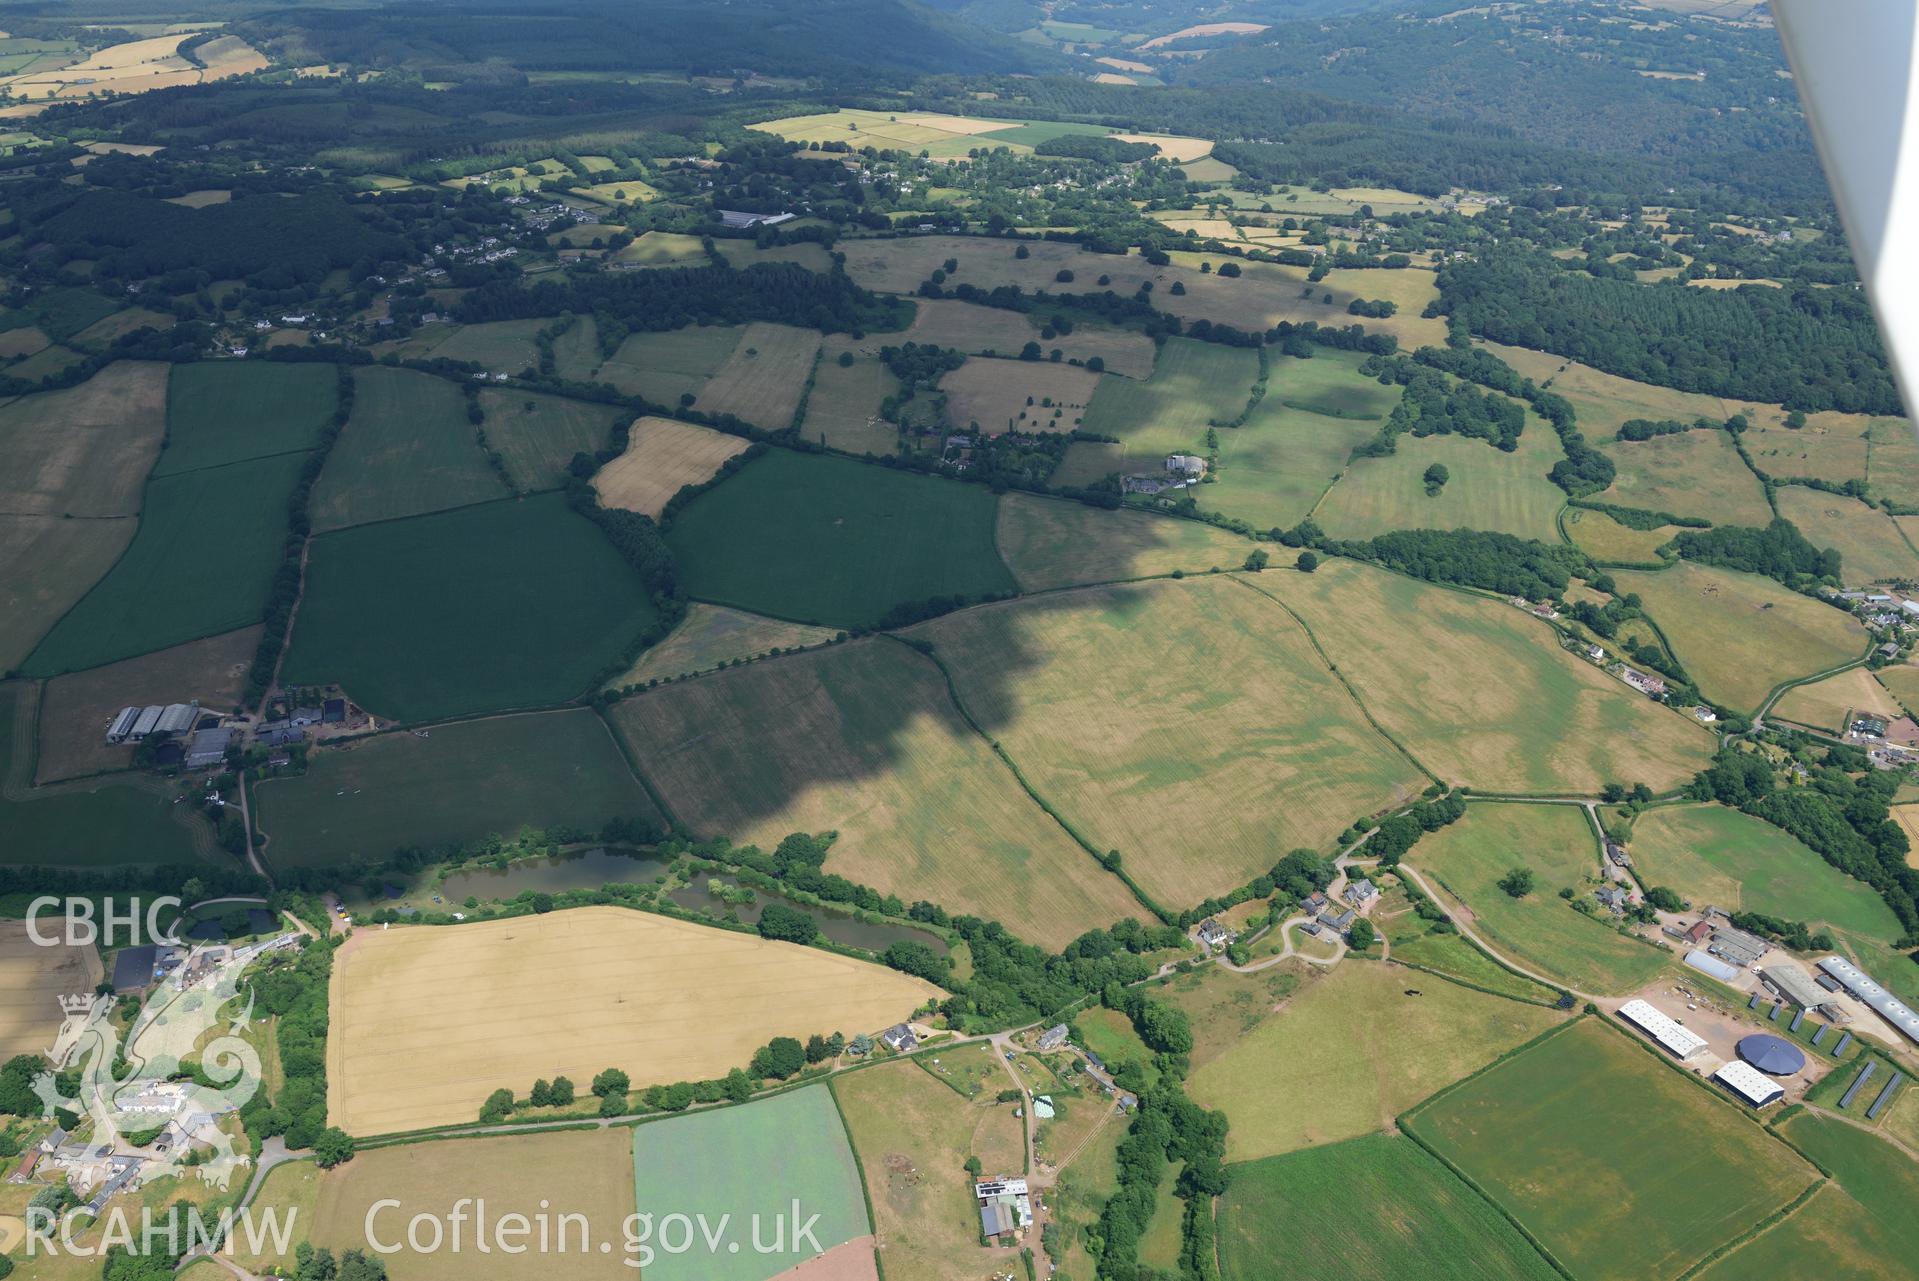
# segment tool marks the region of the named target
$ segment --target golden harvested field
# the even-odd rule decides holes
[[[909,901],[922,898],[995,920],[1030,942],[1059,948],[1084,931],[1141,913],[1137,901],[1039,808],[953,705],[938,667],[898,642],[872,638],[672,684],[614,705],[611,719],[680,822],[702,835],[722,835],[770,848],[790,832],[839,832],[825,868]]]
[[[1119,133],[1112,136],[1124,142],[1151,144],[1157,148],[1161,157],[1176,163],[1196,161],[1210,155],[1215,143],[1209,139],[1145,133]]]
[[[1438,978],[1372,961],[1348,960],[1329,971],[1309,971],[1303,988],[1220,1055],[1194,1070],[1188,1089],[1198,1104],[1228,1111],[1227,1158],[1235,1163],[1390,1129],[1396,1114],[1541,1032],[1564,1017],[1544,1008],[1486,995]]]
[[[552,1249],[542,1251],[537,1234],[526,1238],[527,1253],[518,1257],[477,1251],[471,1223],[458,1250],[449,1241],[433,1254],[403,1250],[383,1258],[394,1281],[483,1281],[535,1275],[560,1281],[595,1281],[637,1276],[622,1248],[622,1223],[636,1211],[630,1131],[614,1129],[529,1134],[412,1144],[368,1151],[322,1175],[308,1236],[316,1245],[373,1252],[366,1230],[370,1213],[377,1240],[404,1243],[409,1219],[423,1213],[444,1226],[461,1197],[483,1199],[490,1222],[518,1213],[538,1222],[543,1206],[552,1228]],[[560,1214],[583,1215],[587,1224],[562,1227]],[[398,1199],[402,1205],[375,1210],[376,1201]],[[613,1243],[610,1253],[599,1253],[600,1242]],[[568,1237],[564,1251],[559,1248],[563,1231]]]
[[[69,389],[25,396],[0,406],[0,511],[10,515],[105,517],[138,515],[145,481],[158,456],[165,430],[168,366],[162,363],[121,361],[108,366],[86,382]]]
[[[33,326],[22,326],[0,332],[0,359],[13,360],[34,354],[46,348],[52,342],[45,333]]]
[[[829,953],[621,908],[591,907],[460,926],[362,930],[336,956],[330,996],[331,1030],[328,1040],[328,1120],[360,1136],[472,1121],[489,1092],[505,1086],[523,1093],[535,1078],[562,1072],[581,1084],[611,1065],[629,1072],[635,1086],[723,1076],[774,1035],[874,1031],[903,1018],[939,990],[893,970]],[[428,1060],[440,1065],[432,1074],[417,1071]]]
[[[1773,516],[1759,481],[1738,455],[1728,434],[1719,430],[1696,430],[1635,442],[1616,442],[1603,446],[1618,468],[1613,485],[1593,498],[1611,504],[1709,520],[1713,523],[1765,527]]]
[[[1841,573],[1846,586],[1857,587],[1874,583],[1919,578],[1919,556],[1894,518],[1856,499],[1798,486],[1781,486],[1774,491],[1780,514],[1797,525],[1806,538],[1821,548],[1832,547],[1841,553]]]
[[[948,398],[947,416],[949,425],[961,432],[977,429],[990,436],[1008,432],[1070,432],[1078,427],[1102,375],[1072,365],[970,356],[963,366],[944,375],[939,385]]]
[[[108,745],[104,739],[105,730],[122,706],[197,701],[208,711],[223,712],[236,705],[244,693],[246,678],[263,629],[254,626],[84,671],[57,676],[46,685],[40,712],[36,784],[129,766],[132,753],[131,745]]]
[[[1823,427],[1811,422],[1797,430],[1784,427],[1756,426],[1746,432],[1742,441],[1757,467],[1775,480],[1818,479],[1840,484],[1850,480],[1865,480],[1867,468],[1868,442],[1864,424],[1855,419],[1837,427]]]
[[[899,440],[897,425],[880,417],[881,402],[899,391],[899,381],[875,355],[854,354],[852,364],[842,367],[838,358],[842,352],[852,351],[850,340],[837,336],[825,342],[813,389],[807,400],[801,432],[804,436],[849,453],[881,456],[896,453]]]
[[[1294,607],[1380,723],[1441,779],[1485,790],[1523,792],[1562,791],[1594,792],[1607,781],[1645,781],[1657,791],[1686,782],[1711,756],[1715,739],[1692,719],[1661,708],[1558,645],[1550,628],[1504,602],[1449,590],[1345,560],[1330,560],[1311,575],[1272,570],[1250,581]]]
[[[1842,733],[1850,713],[1866,712],[1891,718],[1904,714],[1901,705],[1867,668],[1855,668],[1817,682],[1791,689],[1775,704],[1771,715],[1836,734]]]
[[[1018,1250],[980,1247],[978,1213],[964,1164],[968,1155],[979,1155],[985,1177],[1020,1174],[1018,1122],[1008,1107],[991,1104],[992,1093],[1013,1083],[1001,1072],[978,1099],[967,1099],[913,1063],[895,1063],[839,1076],[832,1085],[864,1174],[872,1206],[879,1254],[889,1281],[968,1281],[1019,1267]]]
[[[0,1063],[21,1054],[39,1054],[52,1046],[64,1018],[57,997],[91,992],[104,974],[99,955],[92,947],[40,946],[29,937],[25,920],[0,920],[0,1030]],[[43,926],[43,933],[59,927],[50,921]]]
[[[70,65],[54,69],[42,69],[0,79],[0,83],[16,99],[80,98],[109,93],[140,93],[158,89],[204,83],[266,68],[268,61],[243,40],[234,36],[220,36],[198,47],[195,54],[205,66],[196,66],[177,53],[178,46],[193,33],[183,32],[112,45]]]
[[[1656,550],[1682,532],[1681,527],[1668,525],[1649,530],[1637,530],[1622,524],[1604,512],[1578,508],[1567,508],[1562,517],[1564,527],[1574,544],[1600,562],[1655,565],[1661,563]]]
[[[232,193],[230,189],[204,189],[186,193],[180,196],[167,198],[168,203],[178,204],[190,208],[203,208],[213,205],[229,203]]]
[[[647,650],[625,674],[608,684],[611,689],[714,670],[721,665],[760,656],[774,649],[803,648],[822,644],[838,634],[831,629],[784,621],[698,601],[689,606],[686,617],[663,641]]]
[[[1000,555],[1026,592],[1168,574],[1178,569],[1195,574],[1215,567],[1229,569],[1241,566],[1255,544],[1210,524],[1127,510],[1104,511],[1075,502],[1012,492],[1001,497],[997,513],[995,539]]]
[[[1384,321],[1359,317],[1359,322],[1370,330],[1379,327],[1398,334],[1407,345],[1439,345],[1445,342],[1445,321],[1441,318],[1425,319],[1420,315],[1428,304],[1437,298],[1436,273],[1424,268],[1411,267],[1396,269],[1335,269],[1327,273],[1319,288],[1334,290],[1342,308],[1353,297],[1394,302],[1398,313]]]
[[[1919,804],[1905,804],[1891,807],[1890,814],[1907,836],[1911,847],[1907,855],[1907,866],[1919,867]]]
[[[729,358],[718,368],[698,397],[698,408],[711,414],[729,414],[769,430],[781,430],[790,426],[821,344],[819,331],[767,322],[749,324]]]
[[[0,516],[0,670],[10,669],[22,662],[48,630],[114,565],[133,538],[138,523],[135,517],[66,520],[53,515]]]
[[[1412,799],[1429,781],[1372,728],[1287,611],[1232,577],[1210,576],[1106,587],[954,613],[913,631],[938,647],[969,713],[1025,774],[1036,790],[1099,849],[1120,849],[1128,872],[1154,900],[1176,909],[1250,881],[1290,848],[1325,845],[1357,816]]]
[[[1701,416],[1720,422],[1731,414],[1719,397],[1683,392],[1622,378],[1554,354],[1478,340],[1475,344],[1500,358],[1519,372],[1571,401],[1580,430],[1596,443],[1614,436],[1623,422],[1633,419],[1690,421]]]
[[[727,460],[744,451],[750,443],[747,439],[675,420],[645,415],[632,425],[627,450],[595,474],[592,482],[603,504],[635,511],[657,518],[667,503],[683,486],[709,481]]]
[[[1756,711],[1770,691],[1783,681],[1814,674],[1861,656],[1868,636],[1862,624],[1837,608],[1792,592],[1769,579],[1682,562],[1658,572],[1624,571],[1615,575],[1623,591],[1638,593],[1675,653],[1705,695],[1740,711]]]
[[[1148,40],[1138,45],[1138,49],[1149,49],[1172,43],[1181,39],[1226,34],[1252,34],[1267,29],[1265,25],[1247,22],[1233,22],[1229,21],[1188,26],[1177,31]]]

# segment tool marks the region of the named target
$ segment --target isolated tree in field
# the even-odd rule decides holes
[[[1535,885],[1535,875],[1531,869],[1520,867],[1511,870],[1497,882],[1498,887],[1515,899],[1523,898],[1533,890]]]
[[[1428,496],[1437,496],[1451,477],[1448,468],[1440,463],[1434,463],[1427,468],[1423,475],[1425,489]]]
[[[1371,947],[1375,940],[1376,934],[1375,928],[1369,920],[1362,918],[1353,921],[1348,933],[1348,943],[1351,948],[1362,951]]]
[[[355,1140],[338,1127],[329,1127],[320,1133],[314,1145],[316,1164],[323,1169],[330,1169],[352,1159],[355,1153]]]
[[[1301,572],[1310,573],[1314,572],[1319,564],[1319,558],[1316,553],[1310,550],[1300,552],[1295,565]]]
[[[980,1159],[975,1155],[969,1154],[965,1160],[964,1167],[967,1174],[976,1179],[983,1173],[983,1165]]]
[[[624,1071],[616,1068],[610,1068],[601,1072],[594,1077],[590,1087],[593,1094],[603,1098],[615,1094],[623,1095],[630,1089],[630,1078]]]
[[[1256,572],[1262,571],[1269,563],[1269,553],[1261,547],[1249,553],[1244,563],[1244,568],[1249,571]]]
[[[497,1123],[503,1121],[512,1111],[514,1100],[513,1092],[505,1087],[494,1091],[488,1096],[480,1111],[479,1118],[482,1123]]]

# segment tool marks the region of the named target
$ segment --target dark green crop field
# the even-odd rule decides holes
[[[89,668],[257,623],[262,620],[287,535],[287,503],[308,455],[284,453],[152,479],[147,488],[138,532],[119,562],[44,638],[25,664],[27,674],[43,677]]]
[[[559,494],[471,506],[446,513],[357,527],[319,536],[312,543],[305,591],[283,673],[291,683],[340,682],[360,704],[379,715],[412,721],[565,701],[583,692],[657,618],[654,607],[636,574],[590,522],[570,511]]]
[[[312,449],[336,407],[336,375],[332,365],[216,361],[177,365],[171,371],[168,388],[167,443],[153,473],[161,476],[271,455]]]
[[[668,532],[683,584],[693,597],[798,621],[845,627],[875,624],[894,606],[938,596],[975,597],[1016,592],[1018,586],[996,551],[993,538],[996,498],[985,488],[828,457],[774,449],[678,512]]]

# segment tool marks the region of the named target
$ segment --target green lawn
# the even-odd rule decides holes
[[[790,1234],[795,1203],[802,1208],[801,1221],[818,1216],[811,1233],[824,1250],[871,1233],[858,1167],[832,1093],[821,1085],[745,1105],[643,1124],[633,1131],[637,1213],[657,1221],[671,1215],[701,1216],[711,1225],[730,1214],[735,1243],[751,1243],[754,1220],[762,1227],[761,1244],[771,1246],[775,1223],[785,1220]],[[662,1251],[644,1268],[649,1281],[762,1281],[810,1259],[818,1250],[787,1238],[783,1250],[708,1248],[696,1231],[694,1250],[677,1254]]]
[[[1714,904],[1730,909],[1740,908],[1890,940],[1905,933],[1878,892],[1827,864],[1821,856],[1784,831],[1760,819],[1717,805],[1660,807],[1644,814],[1634,823],[1630,852],[1647,883],[1673,886],[1697,905]]]
[[[353,414],[329,454],[309,504],[314,529],[320,532],[462,506],[504,496],[506,489],[477,443],[460,388],[446,380],[414,371],[375,366],[356,370]]]
[[[774,449],[694,501],[675,516],[666,536],[677,557],[681,581],[693,597],[791,620],[835,626],[873,625],[895,606],[941,596],[977,597],[1016,592],[1017,584],[994,548],[995,497],[985,488],[831,457]]]
[[[332,365],[282,362],[204,361],[173,366],[169,377],[166,446],[152,473],[160,476],[281,453],[309,450],[319,443],[320,434],[335,413],[337,376]]]
[[[1494,1207],[1415,1143],[1398,1136],[1374,1135],[1232,1167],[1231,1182],[1217,1210],[1220,1274],[1227,1281],[1255,1281],[1273,1276],[1273,1260],[1286,1259],[1288,1275],[1304,1277],[1417,1277],[1440,1281],[1497,1281],[1501,1278],[1556,1281],[1557,1272]]]
[[[1390,941],[1392,960],[1453,977],[1477,987],[1535,1002],[1557,1000],[1558,992],[1505,969],[1458,933],[1433,932],[1423,919],[1409,912],[1385,924],[1384,929]]]
[[[1674,1277],[1788,1203],[1817,1180],[1818,1172],[1748,1118],[1746,1110],[1666,1064],[1629,1036],[1590,1017],[1423,1105],[1400,1122],[1454,1164],[1529,1230],[1577,1276]]]
[[[138,531],[120,561],[50,631],[25,663],[27,674],[43,677],[88,668],[258,623],[264,615],[287,535],[287,506],[308,454],[277,455],[155,478],[147,486]]]
[[[1667,954],[1640,941],[1622,936],[1613,926],[1580,913],[1558,895],[1567,886],[1580,898],[1590,899],[1598,869],[1597,841],[1582,810],[1570,805],[1474,803],[1463,820],[1423,838],[1407,860],[1440,889],[1463,901],[1467,910],[1460,915],[1497,950],[1520,963],[1588,992],[1629,992],[1650,980],[1671,960]],[[1514,898],[1496,885],[1512,869],[1522,867],[1534,871],[1535,888],[1522,898]]]
[[[473,842],[495,833],[510,837],[526,826],[538,828],[559,824],[592,829],[615,817],[659,822],[657,810],[632,774],[603,720],[589,708],[563,711],[479,719],[438,726],[423,738],[404,732],[383,735],[344,751],[315,751],[306,774],[265,781],[253,791],[259,826],[269,839],[265,853],[272,865],[281,869],[339,865],[384,859],[401,847]]]
[[[0,864],[81,867],[197,862],[192,826],[199,821],[175,803],[164,786],[133,786],[119,780],[91,785],[73,784],[36,790],[26,799],[15,799],[24,793],[28,763],[18,755],[31,741],[32,690],[26,683],[15,681],[0,684],[0,828],[6,835],[0,842]]]
[[[302,684],[341,683],[358,702],[379,715],[412,721],[566,701],[590,687],[658,617],[639,577],[592,523],[570,511],[558,492],[344,530],[316,537],[311,545],[305,592],[285,663],[284,678]]]

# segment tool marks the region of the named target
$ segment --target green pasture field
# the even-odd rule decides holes
[[[73,336],[71,341],[75,346],[91,350],[104,350],[120,338],[143,329],[167,330],[176,322],[171,315],[142,307],[129,307],[99,320]]]
[[[1622,524],[1605,512],[1568,506],[1561,516],[1563,528],[1576,546],[1602,564],[1634,564],[1656,566],[1662,563],[1656,551],[1681,532],[1681,527],[1665,525],[1649,530],[1638,530]]]
[[[480,392],[480,401],[486,416],[484,427],[489,448],[499,452],[516,491],[530,492],[564,485],[568,465],[576,453],[592,454],[609,446],[614,425],[626,412],[617,407],[536,392],[493,388]]]
[[[1875,583],[1919,578],[1919,556],[1893,517],[1856,499],[1797,486],[1781,486],[1775,492],[1781,516],[1793,522],[1806,537],[1820,548],[1833,548],[1841,552],[1841,574],[1846,586],[1859,587]]]
[[[871,1233],[859,1168],[830,1088],[815,1086],[742,1105],[637,1125],[633,1132],[637,1212],[657,1220],[676,1212],[718,1223],[727,1214],[743,1235],[754,1221],[764,1227],[761,1244],[773,1244],[772,1224],[785,1218],[790,1232],[794,1201],[804,1206],[803,1218],[818,1215],[812,1234],[825,1250]],[[813,1245],[783,1238],[783,1250],[762,1253],[758,1248],[710,1252],[702,1242],[687,1254],[662,1253],[645,1271],[651,1281],[763,1281],[814,1256]]]
[[[335,412],[337,376],[332,365],[276,362],[203,361],[173,366],[168,385],[167,442],[152,474],[162,476],[271,455],[312,449]]]
[[[1772,515],[1759,482],[1737,453],[1728,434],[1722,431],[1695,430],[1641,441],[1607,443],[1601,447],[1614,461],[1618,472],[1612,485],[1593,498],[1610,504],[1709,520],[1717,524],[1765,527]]]
[[[733,350],[698,395],[697,408],[709,413],[728,414],[764,429],[778,431],[790,427],[821,345],[819,331],[769,322],[754,322],[746,327]]]
[[[1449,901],[1441,903],[1451,911],[1464,904],[1464,918],[1497,950],[1532,969],[1560,979],[1578,990],[1619,993],[1634,991],[1657,975],[1672,958],[1662,950],[1620,934],[1609,922],[1584,915],[1558,895],[1562,888],[1572,887],[1576,897],[1589,900],[1598,883],[1598,842],[1581,808],[1569,805],[1474,803],[1460,821],[1421,840],[1410,860]],[[1495,883],[1519,866],[1535,872],[1535,889],[1515,900]]]
[[[895,640],[877,638],[757,663],[669,684],[613,705],[610,718],[678,821],[702,836],[720,836],[770,849],[791,832],[838,832],[826,870],[910,900],[922,898],[1000,922],[1023,939],[1058,948],[1086,930],[1140,913],[1131,895],[1037,806],[983,738],[958,715],[938,667]]]
[[[686,393],[698,396],[739,345],[745,328],[733,326],[689,326],[678,330],[631,334],[614,354],[598,367],[594,380],[611,384],[625,394],[641,396],[656,404],[675,406]]]
[[[444,379],[410,370],[371,366],[355,370],[355,399],[351,417],[332,448],[310,498],[309,510],[316,533],[499,499],[507,492],[476,440],[461,389]]]
[[[1551,542],[1559,539],[1554,517],[1565,502],[1564,492],[1546,478],[1553,465],[1564,457],[1559,442],[1545,422],[1528,411],[1527,425],[1514,452],[1506,453],[1481,440],[1449,435],[1399,437],[1396,452],[1388,457],[1354,459],[1312,515],[1334,538],[1362,538],[1392,530],[1473,528]],[[1447,467],[1450,477],[1437,496],[1428,496],[1422,475],[1434,463]]]
[[[464,844],[496,834],[511,838],[524,827],[569,826],[594,829],[613,818],[639,818],[658,825],[661,816],[632,773],[605,722],[589,708],[462,721],[438,726],[422,737],[400,730],[338,748],[313,749],[306,774],[263,781],[252,792],[269,862],[283,870],[382,861],[400,847]]]
[[[1002,358],[969,357],[961,367],[942,376],[938,389],[947,397],[946,421],[953,430],[994,435],[1010,431],[1065,433],[1077,429],[1104,376],[1073,365],[1043,361],[1025,361]]]
[[[614,689],[711,671],[736,662],[761,657],[775,650],[816,647],[837,637],[836,631],[776,620],[723,607],[696,602],[689,607],[685,618],[664,640],[646,650],[631,668],[608,684]]]
[[[1297,995],[1190,1076],[1188,1092],[1202,1106],[1226,1111],[1232,1122],[1227,1138],[1227,1159],[1235,1164],[1376,1133],[1390,1126],[1393,1116],[1554,1025],[1564,1017],[1547,1009],[1494,996],[1378,962],[1348,959],[1328,971],[1314,968]]]
[[[1796,1261],[1805,1258],[1795,1240],[1803,1234],[1815,1237],[1812,1248],[1827,1247],[1817,1266],[1831,1275],[1890,1277],[1907,1268],[1919,1247],[1919,1226],[1910,1210],[1919,1200],[1919,1165],[1887,1141],[1831,1117],[1802,1112],[1781,1123],[1783,1136],[1832,1173],[1841,1191],[1863,1211],[1873,1226],[1836,1242],[1818,1229],[1816,1219],[1801,1224],[1805,1210],[1737,1254],[1760,1267],[1784,1247],[1791,1248],[1786,1257]],[[1845,1273],[1831,1269],[1842,1259],[1851,1269]],[[1773,1275],[1794,1275],[1789,1266]],[[1911,1109],[1910,1099],[1893,1107]],[[1743,1276],[1766,1275],[1760,1271],[1744,1271]],[[1849,1214],[1847,1220],[1857,1222],[1860,1216]]]
[[[831,345],[819,365],[813,390],[808,398],[800,431],[806,438],[848,453],[884,456],[896,453],[899,441],[897,427],[878,417],[882,401],[899,391],[898,380],[877,357],[856,355],[851,366],[841,367]]]
[[[1623,571],[1615,576],[1622,591],[1637,593],[1680,661],[1705,696],[1739,711],[1756,711],[1772,689],[1784,681],[1810,676],[1862,656],[1868,637],[1863,624],[1833,606],[1793,592],[1767,578],[1683,562],[1657,572]]]
[[[33,323],[56,342],[63,342],[120,309],[119,304],[94,290],[62,287],[51,290],[36,297],[22,311],[9,313],[0,323],[8,328],[21,324]]]
[[[616,255],[618,261],[654,266],[706,265],[710,260],[702,245],[701,237],[655,230],[644,233]]]
[[[530,367],[537,368],[539,354],[535,339],[539,331],[552,323],[549,319],[533,318],[459,326],[433,349],[433,357],[478,363],[490,372],[517,374]]]
[[[189,806],[175,806],[170,787],[155,779],[122,780],[56,785],[29,791],[37,687],[18,680],[0,683],[0,827],[7,835],[0,843],[0,865],[37,865],[92,868],[147,864],[200,862],[202,849],[212,850],[210,835]]]
[[[1798,430],[1781,426],[1752,426],[1744,434],[1741,441],[1756,467],[1775,480],[1816,479],[1838,484],[1865,480],[1869,446],[1868,432],[1858,419],[1848,417],[1832,427],[1809,423]]]
[[[1869,494],[1876,500],[1890,499],[1901,504],[1912,504],[1919,493],[1919,440],[1915,440],[1912,423],[1905,419],[1882,418],[1873,420],[1868,430],[1867,484]]]
[[[1010,492],[999,499],[995,535],[996,547],[1024,592],[1030,592],[1184,572],[1239,568],[1255,546],[1249,541],[1210,524],[1130,510],[1101,510],[1081,503]]]
[[[690,503],[675,516],[666,536],[677,557],[680,579],[693,597],[794,621],[833,626],[871,626],[895,606],[938,596],[974,597],[1015,592],[1018,585],[993,546],[994,497],[983,488],[822,455],[774,449]]]
[[[1507,363],[1518,372],[1566,399],[1574,408],[1578,428],[1594,443],[1611,440],[1624,422],[1633,419],[1690,421],[1703,417],[1718,424],[1733,412],[1721,398],[1643,383],[1606,373],[1559,355],[1479,340],[1474,343]]]
[[[1557,999],[1557,991],[1505,969],[1456,932],[1438,932],[1431,929],[1426,921],[1409,911],[1378,924],[1389,940],[1393,961],[1430,970],[1475,986],[1522,1000],[1551,1002]]]
[[[153,479],[147,487],[138,531],[117,563],[48,633],[25,663],[28,674],[51,677],[252,625],[263,617],[287,535],[287,504],[307,457],[303,454],[281,454]]]
[[[1118,437],[1126,448],[1124,470],[1163,472],[1164,456],[1173,452],[1205,453],[1204,438],[1209,421],[1229,421],[1244,411],[1259,371],[1254,351],[1185,339],[1168,339],[1161,348],[1151,377],[1143,381],[1104,378],[1084,416],[1084,430]]]
[[[1108,372],[1135,378],[1149,377],[1156,352],[1153,341],[1141,332],[1092,324],[1075,324],[1071,333],[1045,338],[1041,324],[1026,313],[961,301],[917,299],[915,317],[903,340],[953,348],[969,354],[1017,355],[1028,341],[1039,342],[1045,351],[1058,347],[1067,361],[1100,357]],[[862,347],[876,352],[880,346],[901,340],[893,335],[866,339]]]
[[[1695,903],[1747,910],[1885,939],[1898,938],[1904,931],[1877,891],[1827,864],[1822,857],[1787,833],[1758,818],[1717,805],[1660,806],[1641,815],[1633,824],[1632,857],[1646,883],[1670,885]]]
[[[419,720],[559,702],[577,696],[618,660],[658,616],[638,576],[591,522],[569,510],[562,496],[555,493],[343,530],[318,537],[311,543],[305,591],[282,675],[296,684],[341,683],[360,705],[386,718]]]
[[[553,339],[556,372],[562,379],[585,382],[596,380],[596,372],[603,360],[598,343],[597,325],[591,316],[581,316],[569,327]]]
[[[1269,1276],[1272,1260],[1282,1259],[1301,1276],[1418,1277],[1462,1281],[1556,1281],[1558,1274],[1495,1208],[1415,1143],[1399,1136],[1373,1135],[1233,1167],[1229,1187],[1218,1208],[1220,1275],[1228,1281],[1248,1281]]]
[[[1849,714],[1867,711],[1893,720],[1904,714],[1902,704],[1868,667],[1855,667],[1812,683],[1792,687],[1775,703],[1769,716],[1841,735],[1845,731]],[[1898,673],[1899,666],[1882,670]]]
[[[1762,1234],[1721,1257],[1697,1275],[1701,1281],[1738,1281],[1753,1277],[1818,1277],[1876,1281],[1906,1273],[1915,1243],[1903,1225],[1909,1221],[1909,1204],[1898,1217],[1886,1218],[1871,1212],[1835,1181],[1820,1189],[1785,1220],[1768,1226]]]
[[[112,567],[135,535],[138,522],[135,517],[67,519],[52,515],[0,515],[0,672],[18,667],[52,626]]]
[[[1744,1109],[1674,1069],[1624,1033],[1587,1018],[1400,1118],[1509,1212],[1577,1275],[1676,1276],[1792,1200],[1817,1180],[1817,1171],[1749,1119]]]
[[[1355,816],[1412,800],[1429,781],[1370,725],[1291,614],[1235,578],[1209,575],[1181,582],[1159,581],[1065,592],[951,614],[914,630],[913,637],[932,641],[950,671],[963,707],[1059,812],[1099,850],[1121,850],[1127,871],[1157,902],[1176,909],[1245,884],[1277,861],[1275,851],[1328,845]]]
[[[1276,403],[1324,417],[1365,420],[1376,424],[1384,419],[1398,403],[1398,391],[1360,373],[1358,368],[1364,358],[1361,354],[1321,348],[1308,358],[1273,355],[1270,360],[1266,405]]]
[[[1259,529],[1290,528],[1308,515],[1347,467],[1352,449],[1377,433],[1378,420],[1331,417],[1275,401],[1270,391],[1239,429],[1221,431],[1221,464],[1215,482],[1190,491],[1203,508],[1250,522]]]
[[[1644,781],[1659,791],[1685,783],[1709,761],[1716,740],[1696,722],[1657,706],[1559,645],[1551,629],[1508,604],[1426,583],[1337,558],[1322,563],[1314,574],[1270,570],[1247,580],[1295,609],[1379,723],[1440,778],[1487,791],[1595,793],[1606,781]]]
[[[761,248],[751,240],[723,239],[716,241],[716,248],[729,265],[741,269],[758,264],[794,263],[812,271],[826,273],[832,271],[833,261],[827,247],[815,242],[802,242]]]

